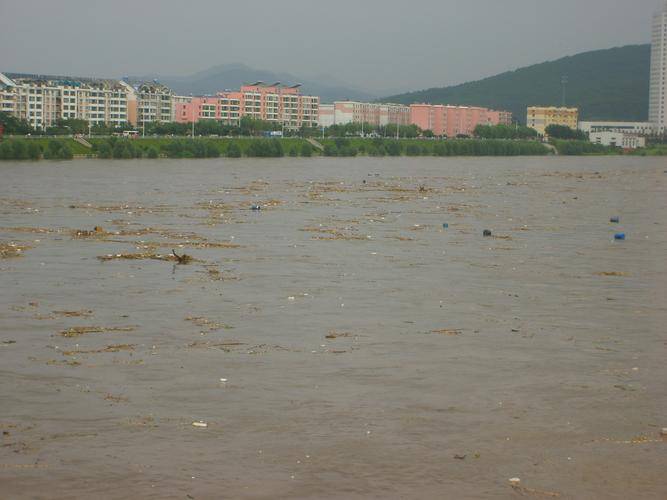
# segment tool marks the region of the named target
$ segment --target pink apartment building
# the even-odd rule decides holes
[[[430,130],[437,136],[454,137],[458,135],[472,135],[477,125],[494,125],[503,124],[510,125],[512,116],[511,112],[492,110],[480,107],[421,104],[412,104],[410,108],[410,117],[411,123],[417,125],[423,130]]]
[[[243,85],[239,91],[228,91],[220,92],[216,96],[194,97],[179,97],[175,99],[175,121],[181,123],[190,123],[194,120],[214,119],[229,124],[237,124],[241,118],[245,116],[281,124],[290,129],[297,129],[303,126],[314,127],[318,124],[319,97],[302,95],[298,86],[284,86],[279,83],[268,85],[261,82],[257,82],[251,85]]]

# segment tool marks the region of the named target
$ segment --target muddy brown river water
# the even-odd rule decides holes
[[[457,158],[102,161],[0,163],[0,499],[410,498],[495,499],[502,498],[667,499],[667,439],[660,434],[667,425],[667,166],[664,158]],[[194,259],[179,265],[171,251]],[[614,241],[615,232],[626,232],[626,241]]]

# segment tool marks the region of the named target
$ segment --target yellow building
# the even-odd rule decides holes
[[[550,125],[560,125],[567,126],[576,130],[578,126],[578,116],[579,112],[578,108],[550,107],[534,106],[527,108],[527,126],[536,130],[539,134],[544,135],[546,127]]]

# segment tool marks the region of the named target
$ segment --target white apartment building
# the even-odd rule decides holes
[[[625,133],[643,136],[649,136],[657,133],[657,127],[655,124],[648,122],[624,122],[602,121],[581,121],[578,126],[579,130],[589,134],[599,132],[610,132]]]
[[[641,148],[646,146],[646,139],[637,135],[620,132],[606,131],[599,132],[593,132],[589,134],[590,142],[607,146],[611,146],[626,149],[634,149]]]
[[[0,73],[0,111],[4,111],[27,121],[36,129],[45,129],[55,125],[58,120],[77,119],[87,120],[91,125],[117,126],[128,123],[134,126],[141,126],[147,123],[188,122],[204,119],[213,119],[237,125],[243,116],[282,124],[285,128],[294,129],[317,126],[319,114],[319,97],[301,95],[298,85],[287,87],[280,84],[267,85],[261,82],[244,86],[237,92],[227,91],[208,97],[176,96],[172,90],[156,81],[148,82],[134,82],[53,76]]]
[[[129,121],[128,99],[133,90],[122,82],[114,80],[76,79],[69,77],[17,74],[0,74],[0,110],[27,121],[34,129],[45,129],[55,125],[59,119],[83,119],[94,125],[118,126]]]
[[[667,86],[666,82],[667,74],[667,0],[665,1],[661,12],[655,14],[653,18],[652,29],[651,69],[650,76],[649,111],[649,121],[657,125],[662,133],[667,129],[667,98],[666,94]]]

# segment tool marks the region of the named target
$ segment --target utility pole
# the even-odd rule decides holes
[[[566,107],[566,87],[569,81],[567,75],[563,75],[562,77],[561,75],[562,96],[562,107]]]

